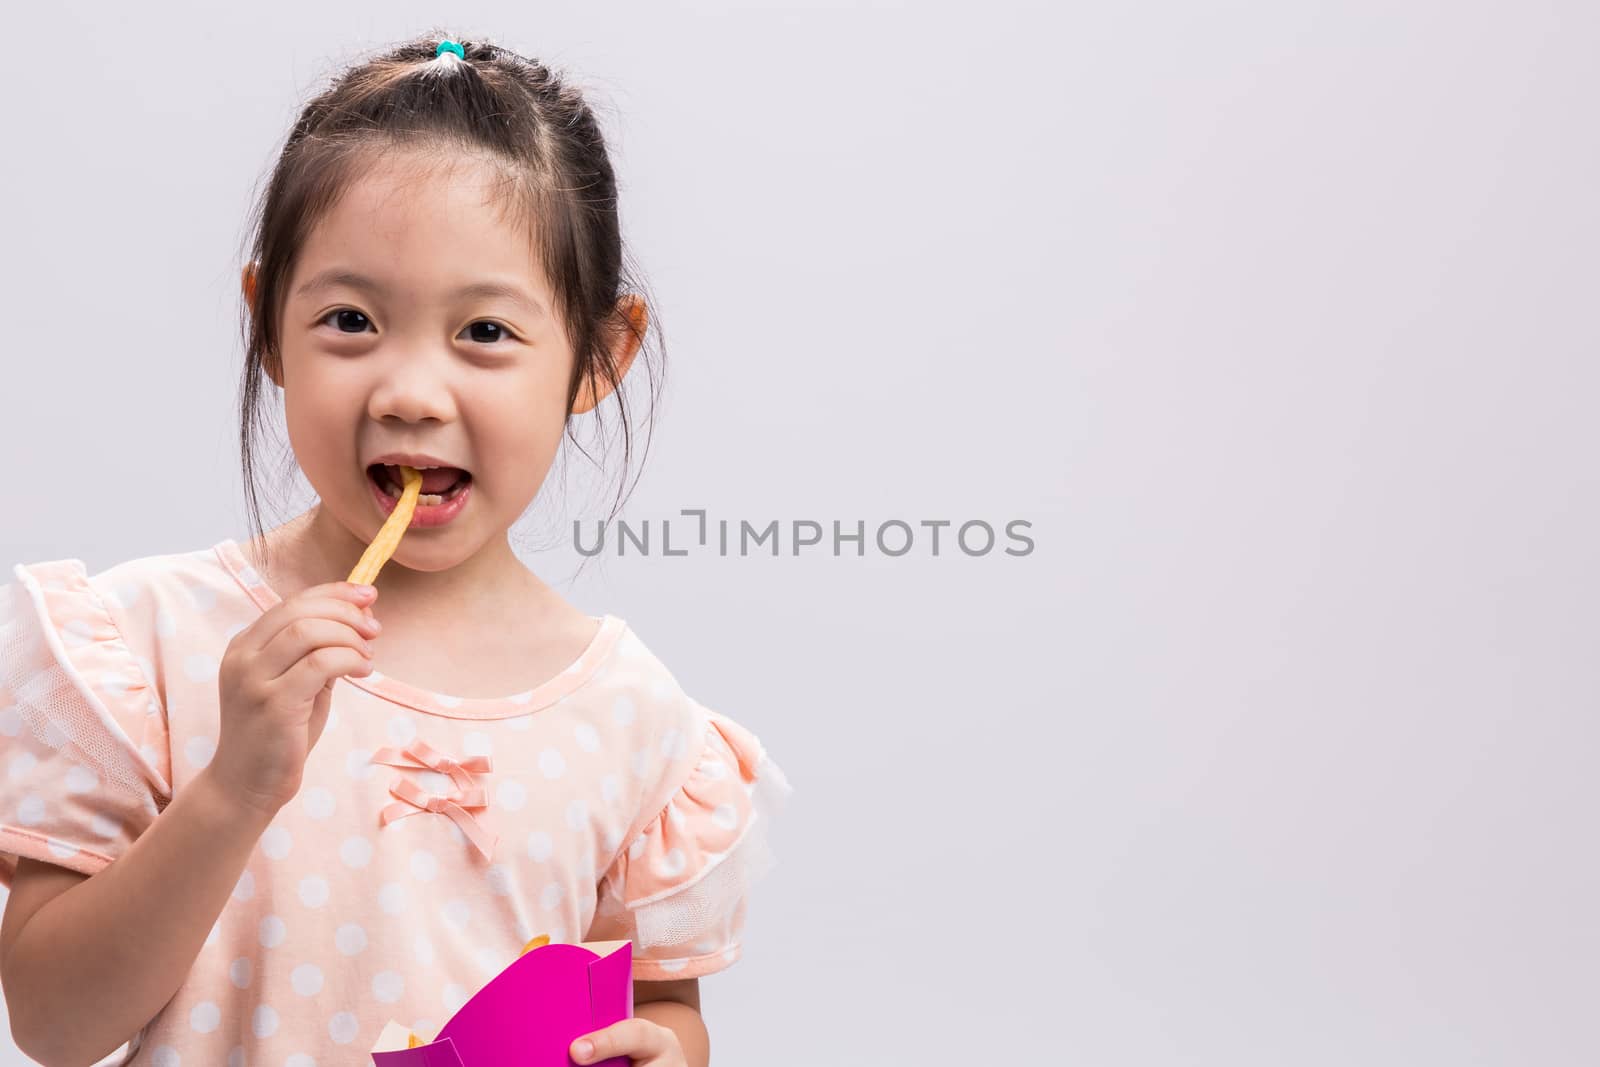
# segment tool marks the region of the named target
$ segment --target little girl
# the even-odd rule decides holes
[[[360,1065],[390,1019],[427,1038],[541,933],[555,941],[632,940],[635,1016],[572,1043],[575,1063],[707,1064],[697,980],[738,961],[748,886],[774,862],[763,835],[789,785],[752,732],[691,698],[620,617],[583,615],[518,562],[507,531],[539,492],[572,415],[593,412],[619,391],[647,329],[646,307],[624,282],[614,173],[590,107],[545,67],[489,43],[416,40],[346,72],[298,117],[262,198],[243,286],[248,314],[241,431],[253,539],[135,560],[90,575],[76,558],[16,566],[0,591],[0,878],[10,888],[0,940],[0,970],[17,1045],[42,1064],[84,1064],[127,1048],[114,1062],[170,1067]],[[250,447],[265,379],[282,391],[290,446],[319,499],[305,514],[265,532],[255,504]],[[425,496],[376,588],[343,581],[396,502],[399,465],[423,469]]]

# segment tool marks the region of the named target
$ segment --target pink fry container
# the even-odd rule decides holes
[[[430,1043],[414,1048],[370,1052],[376,1067],[575,1067],[567,1051],[578,1037],[633,1016],[632,957],[631,940],[579,944],[549,943],[525,953],[485,985],[452,1016]],[[600,1061],[598,1067],[630,1067],[627,1055]]]

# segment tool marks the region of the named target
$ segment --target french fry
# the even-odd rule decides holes
[[[549,934],[540,934],[532,939],[524,946],[519,955],[524,954],[533,949],[549,944],[551,940]]]
[[[354,584],[372,584],[383,566],[393,555],[412,518],[420,492],[423,479],[419,471],[403,464],[400,469],[404,484],[400,499],[346,580]]]

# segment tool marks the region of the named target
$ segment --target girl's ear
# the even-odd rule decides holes
[[[616,315],[627,320],[627,328],[614,324],[610,351],[617,370],[618,383],[625,377],[637,353],[648,322],[648,310],[642,298],[630,293],[619,300]],[[573,404],[572,414],[580,414],[592,410],[614,391],[612,383],[592,374],[580,384],[578,395]]]
[[[241,276],[241,286],[243,295],[249,307],[254,311],[258,265],[252,261],[243,268]],[[267,352],[262,359],[263,369],[271,381],[279,388],[283,388],[281,370],[277,357]]]
[[[281,366],[277,356],[271,353],[265,353],[262,358],[262,369],[272,383],[279,388],[283,388]]]

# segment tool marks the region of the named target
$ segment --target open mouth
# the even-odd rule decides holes
[[[438,506],[459,495],[471,481],[471,473],[463,469],[451,467],[418,468],[423,477],[422,491],[418,498],[418,506],[423,507]],[[372,464],[367,467],[367,476],[383,494],[394,500],[398,500],[402,493],[402,480],[399,466],[389,464]]]

